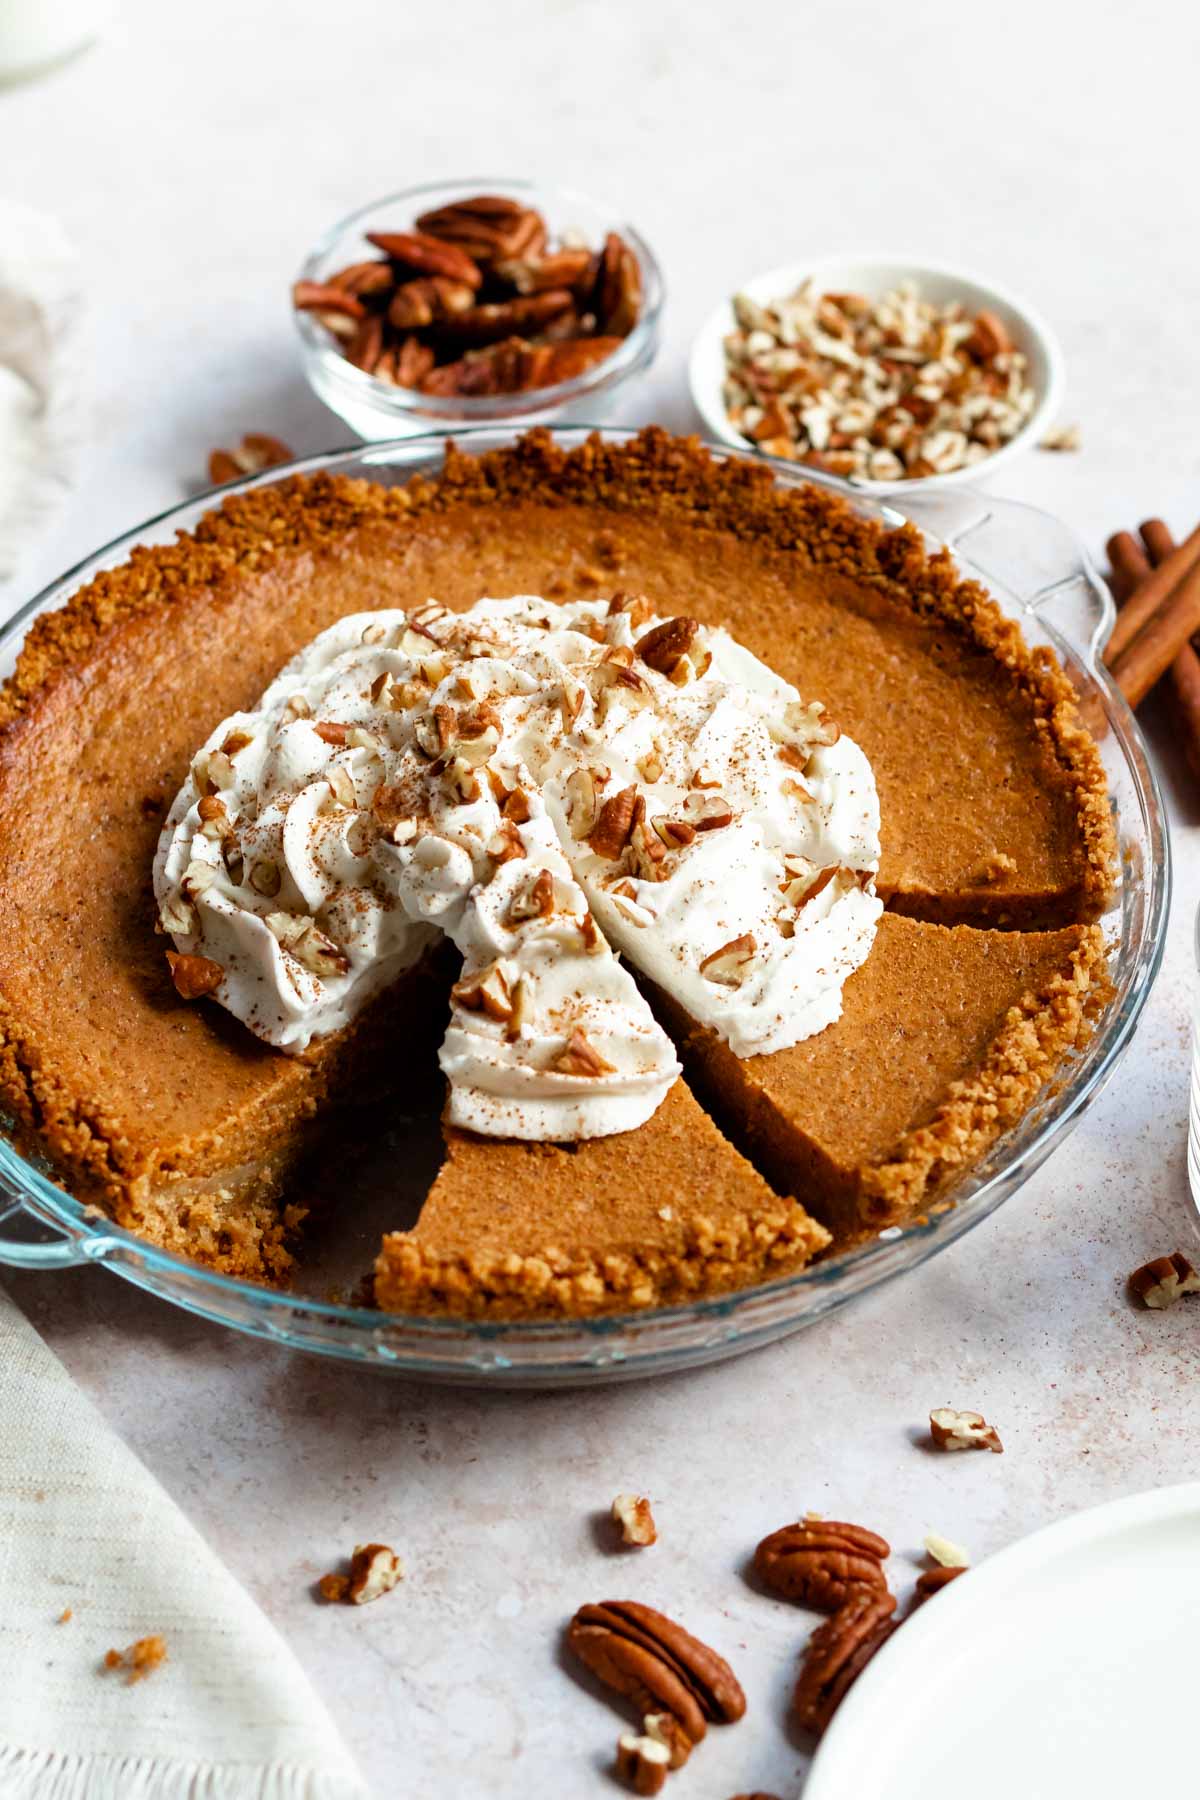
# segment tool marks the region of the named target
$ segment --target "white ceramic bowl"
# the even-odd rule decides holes
[[[1037,444],[1053,422],[1060,406],[1063,387],[1063,360],[1055,336],[1036,311],[1004,289],[959,270],[892,257],[850,256],[811,259],[769,271],[739,285],[735,290],[763,303],[792,294],[806,279],[813,278],[822,291],[855,292],[877,299],[907,278],[916,282],[922,297],[941,304],[959,300],[971,314],[987,309],[1000,317],[1017,347],[1024,352],[1037,403],[1029,419],[1014,437],[983,460],[948,474],[887,482],[853,478],[847,483],[860,491],[884,493],[979,483],[1005,462]],[[729,421],[723,397],[725,374],[723,339],[736,328],[731,295],[709,317],[694,340],[689,362],[689,380],[693,400],[712,438],[741,449],[755,448]]]

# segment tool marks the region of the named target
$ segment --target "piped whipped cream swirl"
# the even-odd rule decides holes
[[[875,779],[859,746],[727,634],[686,618],[658,619],[639,598],[563,604],[523,595],[450,613],[438,606],[350,615],[323,633],[285,668],[254,710],[224,720],[199,753],[164,827],[153,872],[161,922],[180,952],[212,964],[216,998],[263,1039],[292,1053],[344,1026],[445,934],[464,956],[442,1053],[451,1121],[486,1134],[563,1140],[631,1129],[653,1114],[680,1070],[673,1050],[614,948],[744,1056],[784,1048],[839,1017],[843,982],[867,957],[882,906],[873,890],[880,835]]]

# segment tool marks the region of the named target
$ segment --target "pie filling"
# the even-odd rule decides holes
[[[543,433],[477,459],[449,449],[441,476],[401,486],[301,477],[230,500],[176,544],[142,551],[33,626],[0,706],[0,1094],[20,1146],[50,1158],[67,1186],[151,1239],[245,1278],[286,1276],[310,1162],[347,1138],[368,1143],[387,1117],[432,1115],[438,1040],[449,1092],[444,1163],[411,1230],[392,1212],[375,1277],[385,1307],[528,1317],[653,1305],[761,1281],[928,1206],[1046,1091],[1106,990],[1099,918],[1111,893],[1115,848],[1102,767],[1058,666],[910,529],[884,530],[819,490],[780,491],[765,468],[715,462],[699,447],[652,430],[627,443],[559,451]],[[479,645],[480,593],[547,597],[489,602],[500,644]],[[333,1212],[344,1187],[334,1158],[315,1184]],[[621,593],[648,593],[656,612],[642,620]]]

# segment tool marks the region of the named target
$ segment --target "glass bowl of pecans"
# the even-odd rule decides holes
[[[976,483],[1017,453],[1044,440],[1060,406],[1063,382],[1061,353],[1050,329],[1030,306],[996,285],[961,271],[891,258],[835,257],[770,271],[746,282],[709,317],[694,341],[688,372],[693,400],[711,433],[724,443],[815,470],[864,491],[879,493]]]
[[[641,234],[600,203],[541,183],[484,177],[434,183],[406,189],[358,209],[330,229],[307,257],[291,290],[306,375],[318,396],[365,440],[382,440],[445,425],[604,417],[621,383],[649,366],[657,352],[664,291],[659,265]]]

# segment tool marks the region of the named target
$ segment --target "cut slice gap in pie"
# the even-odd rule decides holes
[[[375,1302],[386,1311],[447,1313],[477,1317],[579,1316],[668,1305],[762,1283],[800,1269],[829,1244],[829,1234],[795,1202],[779,1196],[723,1136],[681,1078],[650,1120],[635,1131],[568,1145],[497,1140],[447,1128],[445,1160],[413,1230],[386,1236],[376,1265]]]

